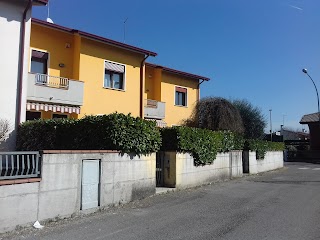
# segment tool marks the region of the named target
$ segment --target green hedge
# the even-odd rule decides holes
[[[267,151],[282,151],[286,148],[285,147],[284,143],[280,142],[272,142],[261,140],[257,140],[249,139],[251,140],[246,140],[245,146],[246,146],[248,150],[255,151],[256,151],[256,158],[259,159],[264,159],[265,155]]]
[[[165,128],[161,129],[162,141],[162,145],[161,150],[165,151],[169,151],[188,152],[194,157],[195,165],[203,165],[212,163],[216,157],[218,152],[225,152],[236,149],[242,149],[244,142],[243,138],[229,131],[219,131],[215,132],[210,130],[204,129],[195,128],[187,127],[173,127],[171,128]]]
[[[140,118],[135,118],[129,115],[114,113],[109,115],[95,116],[87,116],[79,120],[67,119],[56,119],[44,120],[28,121],[20,125],[18,132],[17,146],[18,150],[46,150],[57,149],[80,150],[98,150],[102,149],[111,150],[119,150],[124,153],[132,152],[138,154],[145,154],[158,151],[161,145],[161,138],[159,129],[156,126],[155,122],[144,120]]]

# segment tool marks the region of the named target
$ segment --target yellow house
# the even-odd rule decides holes
[[[32,19],[30,46],[30,58],[27,97],[27,120],[42,118],[80,118],[86,115],[96,115],[117,112],[143,117],[144,106],[144,70],[145,60],[150,56],[156,56],[156,53],[129,45],[98,36],[77,30],[68,28],[36,19]]]
[[[199,98],[199,89],[201,82],[210,80],[208,78],[144,62],[150,56],[156,57],[157,53],[77,30],[68,28],[36,19],[32,19],[30,46],[28,86],[27,90],[26,119],[31,120],[41,118],[47,119],[54,118],[80,118],[86,115],[97,115],[117,112],[126,114],[130,113],[134,116],[157,121],[158,126],[165,126],[180,125],[182,120],[189,117],[195,104]]]
[[[204,81],[210,80],[209,78],[161,66],[149,63],[146,63],[145,100],[145,118],[157,119],[158,125],[163,126],[168,126],[181,125],[184,119],[187,119],[191,114],[194,107],[200,96],[200,84]]]

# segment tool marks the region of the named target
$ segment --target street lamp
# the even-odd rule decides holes
[[[269,110],[270,114],[270,139],[272,143],[272,109]]]
[[[318,120],[320,124],[320,115],[319,100],[319,96],[317,88],[315,83],[310,75],[308,74],[307,69],[302,69],[302,72],[306,74],[311,80],[315,88],[317,96],[317,100],[318,112]]]

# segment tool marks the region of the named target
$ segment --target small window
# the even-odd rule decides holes
[[[43,52],[34,50],[32,50],[31,63],[31,69],[30,69],[32,73],[47,74],[47,67],[48,57],[48,53]]]
[[[53,114],[52,117],[53,119],[60,118],[68,118],[68,115],[64,114]]]
[[[125,65],[114,63],[106,61],[105,64],[104,86],[105,88],[109,88],[116,89],[124,90],[125,74]]]
[[[175,92],[175,105],[180,106],[187,106],[187,90],[186,88],[176,87]]]
[[[41,119],[41,112],[35,112],[27,111],[26,114],[26,118],[27,122],[29,120],[34,120]]]

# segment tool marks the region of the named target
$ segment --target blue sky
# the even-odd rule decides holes
[[[50,16],[56,24],[78,29],[123,42],[124,38],[124,22],[127,18],[126,27],[126,43],[159,53],[156,58],[149,58],[150,62],[212,78],[211,81],[201,84],[201,97],[217,96],[229,99],[247,99],[254,105],[260,107],[268,122],[267,130],[269,128],[269,109],[272,109],[272,122],[273,130],[279,129],[284,120],[285,126],[295,129],[303,127],[298,123],[303,115],[317,111],[317,101],[315,89],[311,81],[301,70],[306,67],[317,85],[320,83],[320,13],[320,0],[163,0],[159,1],[143,0],[102,1],[98,0],[50,0]],[[47,9],[42,7],[34,8],[33,16],[44,20],[47,16]]]

